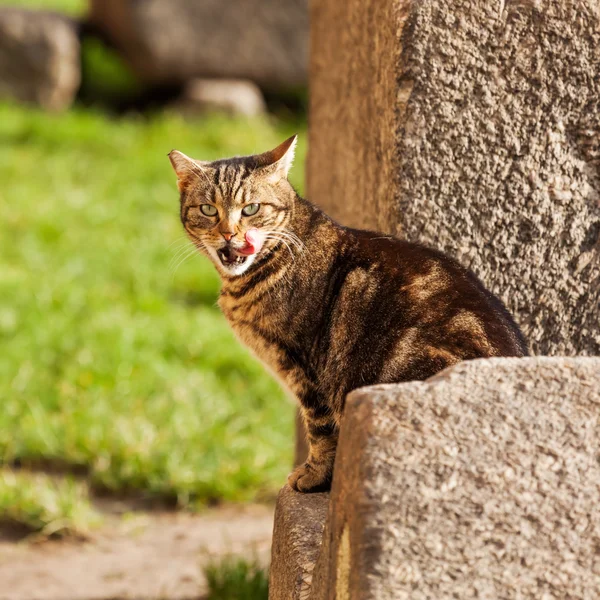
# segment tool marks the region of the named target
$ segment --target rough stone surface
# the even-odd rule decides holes
[[[192,115],[212,111],[221,111],[232,115],[255,116],[266,112],[266,104],[260,88],[252,82],[244,80],[198,79],[193,79],[187,83],[181,96],[174,104],[174,108],[185,115]]]
[[[398,67],[399,43],[397,38],[400,27],[399,2],[395,0],[312,0],[310,7],[311,34],[310,47],[310,94],[309,149],[307,163],[307,180],[308,198],[346,225],[389,232],[393,231],[397,217],[393,213],[393,208],[397,163],[394,159],[396,146],[395,133],[397,128],[396,99],[399,91],[396,79]]]
[[[395,233],[445,250],[473,269],[515,314],[536,353],[600,355],[600,4],[586,0],[417,0],[315,0],[311,6],[311,123],[308,168],[308,196],[346,224]]]
[[[214,77],[250,79],[263,87],[272,88],[305,84],[307,77],[308,34],[308,15],[307,0],[204,0],[200,2],[185,0],[91,0],[90,20],[116,44],[139,76],[153,83],[181,83],[193,77]]]
[[[464,362],[424,382],[366,388],[351,393],[342,425],[325,537],[314,578],[312,599],[404,600],[466,598],[493,599],[592,599],[600,597],[600,512],[597,505],[600,486],[600,358],[545,358],[495,359]]]
[[[329,498],[329,494],[324,493],[310,494],[303,494],[293,491],[287,484],[279,493],[275,513],[269,587],[269,600],[309,600],[313,569],[319,553]]]
[[[75,23],[57,14],[13,8],[0,8],[0,98],[17,100],[22,102],[33,103],[50,110],[58,110],[66,108],[72,103],[79,86],[81,76],[80,57],[80,46]]]

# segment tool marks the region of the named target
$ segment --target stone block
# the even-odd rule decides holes
[[[413,600],[462,598],[495,599],[592,599],[600,597],[600,513],[598,506],[600,479],[600,358],[545,358],[489,359],[463,362],[424,382],[379,386],[358,390],[349,395],[342,425],[323,545],[313,579],[312,600]]]
[[[156,84],[181,84],[192,78],[215,78],[248,79],[265,88],[278,88],[305,84],[307,77],[308,47],[308,13],[307,0],[204,0],[200,2],[185,0],[91,0],[90,21],[117,46],[138,76],[148,82]]]
[[[262,93],[259,87],[251,81],[241,80],[207,79],[192,79],[185,86],[181,97],[173,104],[173,108],[186,116],[192,116],[213,111],[223,112],[231,115],[256,116],[266,112],[266,104]]]
[[[0,8],[0,98],[7,98],[38,105],[46,109],[57,110],[69,107],[73,101],[81,80],[80,46],[76,24],[68,19],[56,14],[40,11],[32,11],[9,7]]]

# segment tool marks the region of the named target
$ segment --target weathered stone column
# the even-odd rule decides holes
[[[318,557],[328,505],[329,494],[324,493],[310,494],[302,494],[294,491],[286,485],[281,490],[277,499],[274,524],[272,554],[269,581],[269,600],[308,600],[310,596],[313,570]]]
[[[390,232],[444,249],[469,266],[501,297],[516,316],[537,354],[600,354],[600,4],[588,0],[315,0],[311,4],[311,95],[308,196],[345,224]]]

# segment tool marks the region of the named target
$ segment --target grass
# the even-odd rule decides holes
[[[168,499],[183,507],[197,508],[213,500],[240,501],[268,497],[280,486],[291,463],[294,411],[278,387],[237,342],[215,306],[219,282],[212,266],[201,257],[187,255],[178,216],[177,194],[166,154],[174,146],[193,156],[209,158],[260,151],[273,146],[306,125],[266,119],[234,120],[212,115],[192,124],[166,114],[112,118],[91,108],[51,116],[29,108],[0,104],[0,349],[0,466],[14,463],[87,472],[91,487]],[[29,530],[63,534],[81,532],[97,521],[83,483],[0,469],[0,522],[20,523]],[[116,56],[93,40],[84,43],[83,58],[86,76],[83,95],[90,98],[135,93],[137,83]],[[0,0],[0,4],[56,10],[74,15],[85,14],[87,0]],[[301,189],[304,145],[302,138],[292,180]]]
[[[206,600],[268,600],[268,575],[265,569],[256,562],[249,562],[243,558],[229,557],[220,562],[212,564],[205,568],[205,574],[207,579],[209,590]]]
[[[100,518],[90,504],[85,486],[69,478],[57,480],[46,475],[17,472],[8,469],[0,470],[0,523],[12,525],[25,532],[36,532],[44,536],[85,535],[93,524],[98,523]]]
[[[40,9],[58,11],[77,16],[86,13],[88,2],[87,0],[0,0],[0,5],[9,5],[32,9]]]
[[[0,461],[84,467],[93,486],[118,492],[132,490],[147,495],[174,499],[180,507],[201,504],[211,500],[242,501],[270,495],[280,486],[291,463],[294,409],[260,365],[238,344],[215,305],[219,283],[211,263],[194,255],[173,271],[169,262],[185,244],[178,218],[178,202],[174,179],[166,155],[173,146],[203,159],[268,149],[298,129],[298,125],[261,119],[235,120],[213,116],[191,124],[175,116],[158,114],[147,118],[132,116],[114,120],[94,111],[77,109],[61,115],[50,115],[27,108],[0,104],[0,286]],[[300,187],[304,148],[301,144],[293,179]]]

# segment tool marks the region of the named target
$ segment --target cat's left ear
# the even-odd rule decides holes
[[[297,141],[297,135],[293,135],[274,149],[260,156],[267,169],[269,179],[276,180],[286,178],[293,163]]]
[[[207,177],[206,170],[202,163],[191,158],[177,150],[172,150],[168,156],[174,170],[178,179],[178,188],[180,192],[184,189],[187,184],[194,178],[203,177],[201,176]]]

